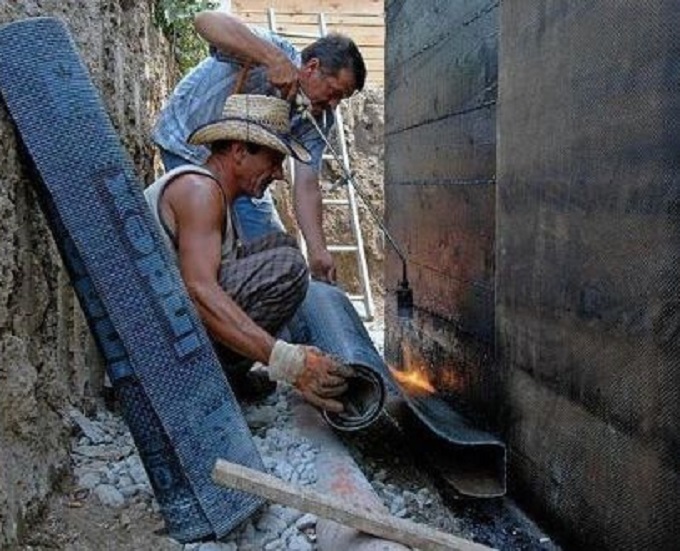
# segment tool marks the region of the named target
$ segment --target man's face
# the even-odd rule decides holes
[[[302,69],[302,73],[305,77],[301,79],[301,88],[311,102],[311,110],[314,115],[318,115],[328,108],[335,108],[341,100],[349,97],[355,92],[355,80],[352,70],[344,68],[334,75],[323,69],[316,58],[311,58]]]
[[[260,147],[256,153],[250,153],[243,143],[239,175],[239,184],[242,194],[258,198],[262,197],[269,184],[275,180],[283,180],[283,171],[282,164],[285,159],[285,155],[275,150],[264,147]]]

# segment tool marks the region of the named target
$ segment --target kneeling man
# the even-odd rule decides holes
[[[240,244],[232,222],[231,206],[238,196],[261,197],[271,182],[283,178],[282,164],[287,154],[302,162],[310,161],[309,152],[290,135],[290,106],[286,101],[269,96],[233,95],[228,98],[221,118],[197,129],[188,140],[191,145],[203,144],[210,148],[211,154],[203,166],[185,165],[173,169],[147,188],[145,195],[170,250],[174,252],[186,287],[216,347],[232,387],[238,396],[245,399],[273,389],[277,380],[288,381],[311,403],[329,411],[342,411],[342,405],[335,398],[346,390],[346,377],[351,376],[351,369],[313,347],[290,344],[274,337],[290,319],[305,296],[309,277],[307,265],[293,237],[278,231],[244,245]],[[262,380],[263,373],[250,370],[255,361],[267,366],[268,379]]]

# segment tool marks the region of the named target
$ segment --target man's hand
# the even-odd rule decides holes
[[[281,97],[292,102],[298,89],[298,70],[295,66],[279,48],[270,42],[259,37],[254,33],[237,17],[219,10],[207,10],[199,13],[195,16],[194,24],[199,35],[219,50],[243,62],[253,65],[265,65],[268,80],[281,91]]]
[[[273,380],[283,380],[288,382],[298,389],[306,400],[319,408],[332,412],[339,413],[343,411],[343,406],[339,401],[332,399],[347,391],[346,378],[353,375],[352,369],[314,347],[289,344],[278,339],[275,344],[269,360],[268,373]]]
[[[308,261],[311,274],[313,279],[326,282],[332,284],[336,284],[336,269],[333,257],[327,249],[322,249],[317,251],[308,251]]]
[[[282,53],[273,61],[267,65],[267,77],[271,84],[277,87],[281,92],[281,97],[291,102],[295,99],[298,89],[298,70],[292,62]]]
[[[305,346],[305,360],[304,369],[300,374],[294,384],[306,400],[312,404],[327,411],[338,413],[343,412],[343,406],[341,402],[331,399],[342,395],[347,389],[346,378],[353,375],[352,369],[314,347]]]

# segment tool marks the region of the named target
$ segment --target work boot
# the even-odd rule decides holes
[[[270,380],[266,371],[262,369],[252,368],[245,370],[241,364],[225,370],[230,386],[239,401],[245,403],[257,403],[263,400],[270,395],[276,390],[277,385],[276,381]]]

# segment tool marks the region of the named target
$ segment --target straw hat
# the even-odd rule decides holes
[[[294,157],[304,163],[310,162],[311,156],[308,150],[291,135],[290,122],[290,104],[282,99],[263,95],[235,94],[227,97],[221,118],[198,128],[190,135],[188,142],[193,145],[206,144],[221,140],[234,140],[255,143]]]

